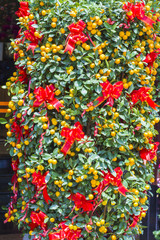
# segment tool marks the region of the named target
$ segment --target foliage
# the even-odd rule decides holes
[[[156,239],[160,239],[160,229],[159,231],[155,231],[153,232]]]
[[[141,220],[148,208],[148,197],[149,183],[154,181],[153,169],[156,161],[157,144],[152,141],[157,132],[153,126],[159,121],[155,102],[156,89],[154,85],[156,78],[158,64],[156,58],[149,64],[145,58],[148,54],[157,52],[160,47],[160,38],[156,35],[159,31],[159,5],[152,10],[152,1],[145,3],[145,16],[154,21],[153,28],[139,17],[133,16],[132,11],[126,12],[124,8],[125,1],[113,0],[91,1],[87,0],[69,1],[29,0],[29,11],[26,3],[18,13],[18,23],[21,29],[17,38],[11,42],[11,48],[14,54],[17,70],[6,84],[12,98],[10,102],[7,116],[11,116],[8,125],[7,140],[10,144],[10,154],[12,158],[12,166],[15,174],[12,180],[13,197],[5,221],[16,221],[26,234],[28,232],[37,239],[76,239],[75,235],[81,240],[106,239],[130,240],[134,234],[143,232],[141,224]],[[76,34],[71,35],[68,26],[80,20],[87,24],[80,33],[80,39],[85,42],[76,41],[75,47],[71,40]],[[69,47],[70,42],[73,49],[72,55],[64,51],[65,47]],[[106,85],[107,96],[102,97],[102,88]],[[59,235],[65,232],[69,234],[64,237]],[[134,5],[142,2],[140,1],[133,1]],[[53,238],[55,231],[59,238]],[[17,197],[18,188],[20,192],[20,197]]]
[[[7,123],[6,119],[2,118],[0,118],[0,124],[6,124]]]

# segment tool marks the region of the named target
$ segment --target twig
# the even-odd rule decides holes
[[[104,220],[105,218],[107,209],[107,205],[105,205],[104,212]]]

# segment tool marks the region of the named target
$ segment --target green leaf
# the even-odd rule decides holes
[[[49,209],[52,210],[56,210],[59,206],[56,204],[52,204],[54,205],[51,205]]]
[[[52,73],[55,72],[56,68],[56,66],[54,66],[50,68],[50,72]]]
[[[42,154],[42,159],[45,160],[49,160],[51,158],[51,154],[45,153],[46,154]]]
[[[131,84],[131,85],[128,90],[129,95],[134,89],[134,84]]]
[[[44,201],[43,200],[39,200],[38,202],[37,200],[37,205],[41,207],[44,207]]]
[[[84,97],[87,93],[87,90],[84,88],[82,88],[81,92]]]
[[[7,120],[3,118],[0,118],[0,124],[6,124],[7,122]]]
[[[48,173],[45,178],[45,182],[47,183],[49,181],[51,176],[50,173]]]
[[[44,220],[44,223],[47,223],[49,219],[47,216]]]

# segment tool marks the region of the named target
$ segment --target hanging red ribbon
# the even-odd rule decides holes
[[[84,132],[82,130],[82,125],[78,122],[77,121],[74,125],[75,128],[71,129],[70,129],[66,127],[63,128],[61,132],[61,136],[66,138],[66,140],[64,144],[61,149],[61,152],[63,152],[65,156],[66,155],[68,151],[69,151],[75,140],[78,141],[80,141],[83,137],[84,139]]]
[[[8,210],[8,216],[6,220],[5,219],[4,223],[7,223],[9,219],[12,215],[14,208],[17,202],[18,192],[18,190],[15,190],[14,195],[15,196],[11,196],[10,204]]]
[[[111,184],[118,187],[118,191],[123,195],[126,196],[126,192],[129,192],[124,186],[122,183],[121,177],[123,174],[123,172],[120,167],[115,168],[114,170],[116,173],[116,178],[109,170],[106,174],[104,171],[102,171],[104,180],[101,182],[100,182],[99,186],[95,189],[93,190],[96,191],[100,194],[103,192],[105,187],[110,185]]]
[[[47,190],[47,183],[45,182],[45,178],[49,172],[50,171],[48,171],[42,175],[40,171],[38,173],[34,172],[32,175],[33,178],[32,183],[33,184],[36,186],[36,190],[39,191],[43,190],[43,195],[44,199],[47,203],[48,204],[49,204],[49,200],[52,201],[53,201],[49,196]]]
[[[77,194],[72,194],[67,198],[69,199],[73,201],[74,201],[76,207],[78,208],[82,208],[84,212],[92,211],[94,207],[95,203],[94,205],[94,200],[86,200],[86,197],[83,195],[79,193],[75,193]]]
[[[131,94],[128,96],[130,97],[133,104],[134,105],[140,100],[142,102],[146,101],[149,105],[152,108],[156,110],[157,109],[155,108],[160,106],[156,104],[150,97],[148,91],[151,89],[148,87],[142,87],[138,90],[133,90]]]
[[[37,212],[32,211],[30,217],[31,221],[32,221],[29,225],[31,230],[33,230],[39,226],[42,227],[40,228],[46,231],[47,227],[47,225],[46,223],[44,223],[45,218],[47,218],[47,215],[41,211]]]
[[[153,64],[157,57],[160,53],[160,49],[158,49],[146,55],[146,57],[144,61],[142,62],[146,62],[148,65],[149,68],[150,66],[153,67]]]
[[[30,12],[29,14],[29,10],[28,6],[29,8],[29,3],[27,2],[22,1],[21,3],[20,1],[20,6],[18,10],[18,12],[17,10],[15,14],[19,17],[22,17],[29,16]]]
[[[12,160],[12,164],[11,165],[14,172],[14,176],[13,174],[11,181],[13,185],[13,192],[14,196],[11,196],[11,199],[10,204],[8,208],[8,216],[6,220],[5,219],[4,223],[7,223],[9,219],[12,215],[12,214],[14,207],[14,206],[17,202],[18,191],[17,172],[19,163],[19,159],[15,159],[17,160]]]
[[[33,107],[38,107],[44,103],[46,107],[46,103],[48,103],[54,106],[54,107],[59,113],[59,109],[60,107],[64,107],[60,102],[60,101],[55,98],[55,92],[54,94],[55,88],[53,84],[51,85],[47,85],[45,89],[43,87],[39,87],[34,90],[35,97],[36,99],[33,105]]]
[[[150,161],[156,156],[158,148],[159,142],[154,142],[156,143],[152,143],[154,144],[154,148],[152,149],[147,149],[145,148],[141,150],[140,151],[139,153],[141,158],[145,161]]]
[[[144,22],[146,24],[150,25],[152,28],[155,21],[145,15],[145,4],[143,2],[139,3],[138,2],[134,5],[133,3],[128,2],[123,5],[123,11],[124,9],[127,13],[128,21],[133,21],[136,16],[139,20],[140,20]]]
[[[79,41],[81,41],[83,43],[87,41],[88,39],[88,38],[83,32],[86,26],[86,24],[81,20],[80,20],[76,23],[72,23],[72,24],[68,26],[68,28],[70,32],[70,33],[67,38],[67,42],[66,47],[64,51],[65,52],[69,51],[70,56],[75,48],[75,44]]]
[[[51,233],[49,233],[49,240],[76,240],[80,238],[81,236],[81,229],[74,230],[70,230],[68,226],[64,224],[66,223],[65,222],[62,222],[57,226],[62,229],[57,232]]]

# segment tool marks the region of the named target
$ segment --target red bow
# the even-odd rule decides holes
[[[53,233],[49,233],[49,240],[76,240],[81,237],[81,231],[80,229],[74,230],[70,230],[68,226],[64,224],[66,223],[65,222],[61,222],[63,223],[60,223],[58,227],[62,229],[58,232]]]
[[[139,154],[140,152],[140,157],[145,161],[150,161],[156,156],[158,148],[159,142],[155,142],[154,144],[154,148],[152,149],[145,149],[145,148],[141,150],[140,150]]]
[[[144,61],[144,62],[148,63],[148,67],[151,67],[149,66],[153,67],[153,64],[157,57],[160,53],[160,49],[157,49],[157,50],[150,53],[146,55],[146,57]]]
[[[132,3],[128,2],[123,5],[123,11],[124,9],[127,13],[128,19],[128,21],[132,21],[136,17],[140,20],[149,25],[152,27],[155,22],[155,21],[145,15],[145,11],[144,9],[145,5],[142,1],[142,3],[136,3],[135,5]]]
[[[73,201],[74,201],[76,207],[78,208],[82,208],[84,212],[88,211],[92,211],[94,207],[94,200],[86,200],[86,197],[83,195],[79,193],[75,193],[77,194],[72,194],[67,198],[69,199]]]
[[[74,125],[75,128],[71,129],[70,129],[66,127],[63,128],[61,132],[61,136],[66,138],[66,140],[64,144],[61,149],[61,152],[63,152],[65,156],[66,155],[68,151],[69,151],[75,140],[80,141],[83,137],[84,139],[84,132],[82,130],[82,125],[78,122],[77,121]]]
[[[45,224],[44,221],[46,217],[47,219],[47,215],[41,211],[37,212],[39,213],[32,211],[30,217],[32,222],[29,224],[31,230],[33,230],[39,226],[44,230],[46,230],[47,226],[46,222]]]
[[[27,50],[27,52],[30,48],[31,49],[33,54],[34,54],[34,51],[37,46],[39,41],[42,40],[43,37],[39,38],[34,35],[34,34],[36,30],[32,25],[34,24],[38,24],[37,23],[36,21],[32,21],[27,25],[29,25],[29,29],[25,31],[24,32],[25,38],[30,41],[31,41],[31,42],[28,47]]]
[[[33,178],[32,183],[33,184],[36,186],[37,190],[38,191],[44,190],[43,191],[43,195],[44,199],[47,203],[48,204],[50,203],[47,201],[50,201],[48,200],[53,201],[49,196],[47,190],[47,183],[45,182],[45,178],[49,172],[48,170],[45,174],[42,175],[40,171],[38,173],[34,172],[32,175]]]
[[[36,99],[33,105],[33,107],[38,107],[43,103],[44,103],[46,107],[46,103],[48,103],[54,106],[59,113],[59,111],[60,106],[61,107],[65,107],[55,98],[55,96],[54,92],[55,88],[53,84],[51,85],[47,85],[45,89],[43,87],[39,87],[34,90],[35,97]]]
[[[103,83],[100,83],[100,85],[102,88],[102,95],[104,96],[101,96],[94,100],[94,101],[98,101],[98,104],[95,105],[94,108],[96,107],[106,100],[107,100],[106,104],[110,106],[113,106],[114,102],[114,99],[118,99],[120,96],[122,92],[123,88],[123,82],[121,81],[118,82],[113,85],[108,81],[107,81]],[[94,104],[91,101],[92,105]]]
[[[100,182],[99,186],[93,191],[97,191],[100,195],[105,187],[106,186],[112,184],[113,186],[117,186],[118,187],[118,191],[123,195],[126,196],[126,192],[128,192],[128,191],[124,186],[121,181],[121,177],[123,174],[123,173],[120,167],[115,168],[114,170],[116,173],[116,177],[112,175],[110,171],[107,172],[109,173],[105,173],[103,170],[102,172],[104,176],[103,175],[104,180],[101,182]]]
[[[28,6],[29,8],[29,3],[27,2],[20,2],[20,6],[18,10],[18,12],[17,10],[15,14],[19,17],[22,17],[29,16],[30,12],[29,14],[29,10]]]
[[[17,69],[19,69],[19,75],[18,79],[14,82],[17,83],[19,80],[21,83],[25,83],[24,84],[28,82],[28,76],[26,72],[26,71],[27,70],[22,67],[17,66]]]
[[[70,56],[75,48],[75,44],[79,41],[83,42],[83,43],[87,41],[88,39],[88,38],[83,32],[86,26],[86,24],[81,20],[80,20],[76,23],[72,23],[72,24],[68,26],[69,31],[70,29],[70,34],[68,35],[67,40],[68,40],[67,43],[66,47],[64,51],[65,52],[69,51]]]
[[[139,100],[142,102],[146,101],[149,105],[152,108],[156,110],[157,109],[155,108],[160,106],[158,105],[149,97],[149,93],[147,92],[151,89],[147,87],[142,87],[138,90],[131,91],[133,92],[130,95],[131,100],[133,103],[134,106]]]

